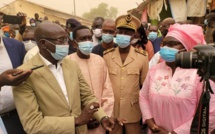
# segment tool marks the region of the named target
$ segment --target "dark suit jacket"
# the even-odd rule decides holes
[[[21,65],[22,65],[24,57],[26,53],[25,48],[23,43],[18,41],[14,39],[3,37],[2,37],[4,44],[9,56],[13,66],[13,68],[15,68]]]

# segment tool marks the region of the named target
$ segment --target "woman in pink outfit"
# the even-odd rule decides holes
[[[184,51],[190,51],[195,45],[200,44],[205,44],[203,33],[201,27],[194,25],[183,25],[175,24],[170,27],[168,33],[163,42],[167,46],[160,49],[160,55],[164,61],[154,66],[150,69],[144,82],[142,88],[140,92],[140,105],[142,114],[143,122],[147,123],[149,129],[148,133],[157,132],[157,134],[190,134],[190,129],[192,121],[196,111],[202,90],[202,83],[200,82],[200,78],[197,73],[197,69],[185,69],[175,66],[175,54]],[[209,131],[211,132],[215,127],[215,95],[211,93],[210,110],[210,114]],[[215,86],[214,82],[211,82],[212,89],[215,91]]]

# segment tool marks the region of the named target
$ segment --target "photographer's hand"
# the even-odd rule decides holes
[[[0,87],[4,86],[5,85],[10,85],[14,86],[18,85],[24,81],[30,76],[32,72],[31,70],[27,71],[25,71],[17,69],[12,69],[8,70],[0,74]],[[13,74],[17,74],[16,76]]]
[[[22,23],[18,26],[20,27],[19,32],[21,35],[22,35],[25,30],[26,24],[26,19],[27,15],[26,14],[22,12],[19,12],[18,11],[17,16],[21,16],[22,18]]]

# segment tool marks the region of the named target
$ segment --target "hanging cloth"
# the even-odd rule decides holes
[[[173,18],[176,22],[181,21],[186,21],[187,19],[187,9],[186,0],[169,0],[169,4],[170,4],[171,11]]]
[[[167,11],[167,7],[166,2],[165,0],[151,0],[149,5],[148,6],[147,11],[149,18],[153,20],[154,19],[160,21],[160,15],[159,14],[161,13],[163,6],[163,4],[165,4],[165,8]]]
[[[206,13],[207,0],[187,0],[187,16],[190,17],[203,17]]]

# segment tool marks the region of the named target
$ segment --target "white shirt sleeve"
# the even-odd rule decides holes
[[[158,63],[160,58],[160,55],[159,50],[152,58],[149,63],[149,69],[153,66],[157,64]]]

